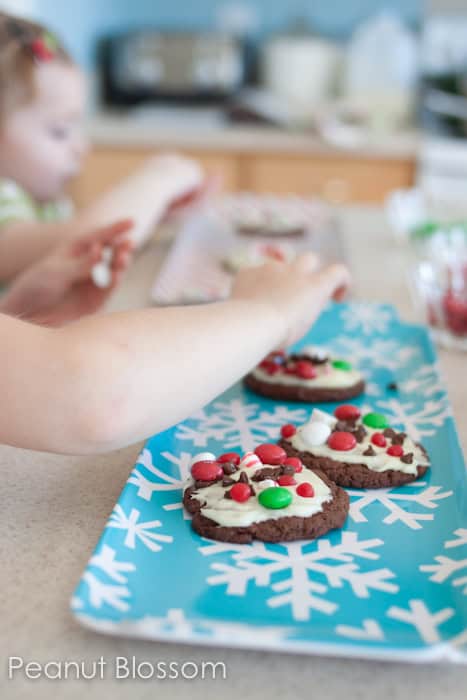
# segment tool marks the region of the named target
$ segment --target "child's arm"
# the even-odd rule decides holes
[[[81,218],[86,224],[88,228],[105,225],[111,220],[126,218],[132,218],[133,224],[131,239],[137,247],[143,244],[153,230],[155,225],[162,219],[172,203],[202,188],[204,180],[203,170],[196,160],[176,155],[163,155],[149,158],[143,166],[117,185],[82,212]]]
[[[0,229],[0,282],[9,282],[24,270],[51,251],[61,241],[78,236],[86,231],[86,227],[78,220],[73,219],[68,222],[44,223],[29,221],[13,221],[4,225]]]
[[[57,330],[36,326],[0,314],[0,381],[3,409],[0,415],[0,442],[36,449],[69,453],[90,453],[111,450],[142,439],[179,421],[220,393],[246,373],[271,349],[294,341],[310,326],[328,299],[348,283],[348,272],[339,264],[317,273],[311,272],[315,261],[304,255],[291,265],[276,263],[243,272],[238,276],[231,299],[226,302],[194,307],[153,309],[88,318]]]
[[[157,223],[165,214],[171,203],[201,187],[203,183],[203,173],[197,162],[188,158],[167,155],[150,158],[143,166],[68,222],[44,223],[25,221],[11,221],[0,228],[0,281],[9,281],[44,255],[65,238],[74,238],[115,220],[131,218],[133,222],[131,238],[136,246],[141,245],[147,238]]]

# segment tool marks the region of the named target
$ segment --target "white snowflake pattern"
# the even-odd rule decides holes
[[[423,404],[419,409],[414,401],[402,402],[392,399],[377,402],[377,407],[385,413],[392,426],[405,430],[414,441],[418,442],[425,436],[433,436],[436,432],[436,428],[442,427],[446,419],[451,416],[451,411],[449,406],[445,397],[439,400],[430,399]]]
[[[379,623],[373,619],[363,619],[361,627],[356,627],[345,625],[337,625],[335,630],[338,635],[357,640],[371,640],[380,641],[384,640],[384,633]]]
[[[369,381],[365,381],[365,396],[380,397],[383,393],[383,387],[376,382]]]
[[[161,526],[161,521],[157,520],[143,522],[139,522],[140,512],[133,507],[129,515],[126,514],[121,506],[117,503],[110,517],[106,527],[120,529],[126,531],[126,536],[123,544],[130,549],[134,549],[136,545],[136,540],[140,540],[147,548],[153,552],[159,551],[163,548],[158,542],[169,543],[173,542],[173,536],[153,532],[153,530]]]
[[[178,470],[179,476],[175,477],[169,474],[159,467],[153,464],[153,460],[152,455],[149,449],[144,448],[138,459],[135,467],[132,471],[128,481],[131,484],[137,487],[137,491],[136,495],[146,501],[150,501],[154,492],[173,492],[178,499],[162,506],[163,509],[169,511],[183,508],[182,497],[182,490],[190,472],[192,454],[187,452],[181,452],[179,457],[176,456],[169,452],[163,452],[161,456],[176,466]],[[144,474],[138,465],[142,466],[157,480],[155,481]]]
[[[387,332],[388,327],[393,318],[393,313],[390,309],[380,305],[362,302],[360,303],[354,303],[341,312],[340,317],[344,325],[344,329],[351,332],[357,331],[363,335],[370,335],[376,332],[381,333]]]
[[[211,569],[215,574],[206,579],[210,586],[225,585],[227,595],[245,596],[249,582],[253,582],[260,587],[270,587],[272,593],[265,602],[272,608],[290,606],[293,619],[301,621],[308,620],[312,609],[330,615],[336,612],[339,604],[326,598],[329,588],[336,589],[348,585],[358,598],[368,598],[372,589],[394,594],[400,589],[392,580],[396,575],[386,568],[361,571],[356,559],[378,560],[379,554],[371,550],[384,544],[380,539],[359,540],[356,533],[342,532],[340,544],[333,544],[327,539],[322,539],[313,544],[300,542],[280,545],[271,548],[258,541],[250,545],[240,545],[213,543],[199,547],[203,556],[210,556],[230,551],[233,565],[217,562],[211,563]],[[287,571],[288,577],[278,580],[276,575]]]
[[[388,488],[382,489],[367,489],[363,490],[353,489],[346,489],[351,498],[349,515],[352,520],[359,523],[369,521],[364,512],[367,507],[376,504],[381,505],[388,514],[383,518],[382,522],[387,525],[391,525],[397,522],[401,522],[409,528],[414,530],[422,528],[422,522],[434,520],[434,514],[421,512],[412,510],[414,505],[427,509],[436,509],[439,505],[438,501],[447,498],[452,495],[453,491],[443,491],[441,486],[426,486],[426,482],[416,482],[406,485],[401,489]],[[414,493],[409,492],[409,487],[423,489]]]
[[[352,359],[353,364],[364,370],[369,366],[384,368],[393,371],[406,367],[412,361],[420,354],[419,348],[402,345],[398,342],[392,339],[373,339],[370,343],[369,341],[351,337],[339,337],[333,343],[333,350],[335,354],[340,355],[341,354]]]
[[[103,582],[96,577],[92,572],[87,570],[83,575],[82,580],[87,584],[89,591],[89,602],[91,606],[99,609],[105,604],[122,612],[128,611],[130,606],[127,599],[131,597],[131,593],[127,586],[111,584]]]
[[[302,409],[290,409],[285,406],[277,406],[271,411],[258,411],[259,405],[246,403],[240,399],[234,399],[224,402],[218,401],[213,404],[212,412],[208,414],[204,409],[196,414],[189,422],[195,425],[183,423],[177,428],[176,438],[180,440],[189,440],[197,447],[206,447],[209,440],[215,440],[221,442],[226,450],[237,448],[244,452],[250,450],[260,442],[276,440],[278,436],[280,426],[286,423],[303,423],[306,418],[306,411]]]
[[[118,561],[116,558],[116,550],[104,544],[99,552],[94,554],[90,559],[89,564],[101,570],[111,579],[122,584],[127,583],[127,577],[123,574],[135,571],[136,569],[135,565],[130,562]]]
[[[433,613],[429,609],[423,600],[418,599],[408,600],[409,609],[393,606],[388,610],[387,615],[390,618],[412,626],[416,629],[422,640],[427,644],[434,644],[442,641],[438,628],[448,620],[452,618],[455,613],[454,609],[450,608],[444,608]]]
[[[425,397],[431,397],[437,394],[445,394],[445,387],[440,377],[438,365],[434,364],[424,364],[417,369],[408,379],[399,383],[400,388],[404,393],[419,395]]]
[[[443,583],[449,579],[452,586],[461,590],[464,595],[467,595],[467,558],[461,559],[456,559],[443,555],[439,555],[434,557],[436,564],[426,564],[419,567],[422,572],[430,573],[429,579],[436,583]],[[457,535],[456,539],[446,541],[444,544],[445,549],[464,547],[467,545],[467,529],[461,528],[454,531],[454,535]],[[463,576],[454,576],[459,572],[464,572]]]

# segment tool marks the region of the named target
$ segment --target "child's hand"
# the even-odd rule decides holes
[[[166,213],[167,219],[173,215],[184,215],[192,211],[193,208],[198,206],[209,199],[213,196],[219,193],[222,188],[222,178],[217,175],[212,175],[205,178],[200,187],[187,193],[170,203],[169,207]]]
[[[128,266],[131,258],[132,244],[126,235],[132,226],[132,221],[124,220],[59,245],[48,255],[27,269],[12,285],[2,301],[1,311],[16,315],[47,325],[60,325],[96,311],[101,307],[120,281],[123,273]],[[110,248],[112,252],[111,273],[111,284],[104,289],[96,287],[91,278],[91,271],[95,264],[101,260],[103,247]]]
[[[344,265],[336,264],[318,270],[318,259],[314,254],[306,253],[299,256],[290,264],[271,262],[259,267],[242,270],[235,279],[231,295],[233,299],[247,300],[261,308],[272,310],[277,314],[278,322],[283,330],[283,347],[292,344],[304,335],[330,298],[341,299],[350,283],[350,273]]]

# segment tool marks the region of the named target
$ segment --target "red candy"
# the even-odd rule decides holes
[[[31,49],[34,55],[39,59],[44,61],[48,61],[54,58],[54,53],[46,44],[42,38],[36,38],[31,44]]]
[[[344,431],[334,431],[329,437],[327,443],[329,447],[334,450],[343,451],[347,451],[352,449],[356,446],[357,442],[355,436],[351,433]]]
[[[272,375],[273,375],[281,371],[281,366],[277,364],[273,361],[267,360],[264,361],[260,363],[260,368],[264,370],[267,374]]]
[[[225,453],[218,457],[217,460],[220,463],[232,462],[237,467],[241,460],[240,454],[233,452],[230,453]]]
[[[281,436],[285,438],[288,438],[293,436],[296,432],[296,428],[294,425],[290,424],[286,424],[281,427]]]
[[[284,460],[283,464],[288,466],[292,466],[294,469],[296,473],[301,472],[303,469],[303,465],[300,459],[296,457],[288,457],[288,458]]]
[[[283,464],[287,456],[286,452],[279,446],[275,444],[266,443],[258,446],[254,451],[255,453],[261,461],[266,464],[276,465]]]
[[[231,488],[229,492],[232,499],[236,501],[241,503],[246,501],[250,498],[251,494],[251,489],[249,485],[245,483],[241,482],[236,482]]]
[[[361,414],[360,410],[356,406],[349,404],[345,404],[336,408],[334,412],[335,417],[339,420],[346,421],[351,420],[355,420],[359,418]]]
[[[219,463],[214,461],[201,460],[203,461],[196,462],[191,468],[191,474],[196,481],[214,481],[223,476],[223,470]]]
[[[317,376],[317,372],[315,368],[312,363],[304,360],[301,360],[296,363],[295,368],[295,374],[301,378],[306,379],[312,379]]]
[[[387,454],[394,456],[399,457],[403,456],[403,449],[401,445],[391,445],[387,450]]]
[[[387,443],[386,439],[383,434],[379,432],[375,432],[372,436],[371,438],[371,442],[375,445],[381,447],[385,447]]]
[[[309,498],[313,497],[315,495],[313,486],[309,483],[307,482],[303,482],[297,486],[296,491],[297,494],[302,497]]]
[[[296,484],[296,482],[293,476],[289,475],[282,475],[277,479],[277,483],[281,486],[291,486]]]

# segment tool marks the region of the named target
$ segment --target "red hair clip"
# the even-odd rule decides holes
[[[30,45],[31,50],[35,58],[41,61],[50,61],[56,56],[56,52],[58,45],[57,41],[54,36],[47,32],[40,37],[33,40]]]

